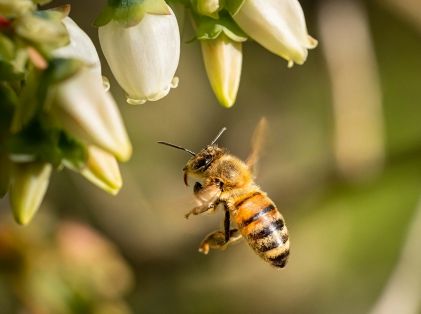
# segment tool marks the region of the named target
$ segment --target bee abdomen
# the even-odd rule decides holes
[[[237,219],[237,223],[243,235],[247,240],[249,244],[259,256],[276,267],[282,268],[286,265],[289,254],[289,241],[288,232],[283,218],[271,200],[264,195],[260,193],[251,196],[239,204],[238,210],[239,214]]]
[[[261,221],[256,222],[256,229],[249,233],[247,237],[250,244],[260,256],[273,265],[282,268],[286,265],[289,254],[289,239],[288,232],[282,217],[279,212],[271,217],[275,218],[268,220],[263,218]]]

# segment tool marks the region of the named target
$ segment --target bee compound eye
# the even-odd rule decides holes
[[[197,170],[204,170],[209,166],[213,159],[211,155],[207,155],[197,160],[196,164],[194,165],[194,169]]]

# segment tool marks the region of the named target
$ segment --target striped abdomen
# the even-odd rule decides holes
[[[236,208],[236,213],[234,217],[241,233],[255,252],[265,260],[274,266],[282,268],[286,265],[289,254],[289,241],[288,232],[283,218],[273,202],[262,192],[257,192],[239,201],[235,204]]]

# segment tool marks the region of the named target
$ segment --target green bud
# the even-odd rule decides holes
[[[67,30],[63,23],[61,21],[63,16],[60,12],[54,11],[43,11],[36,14],[27,14],[16,19],[14,23],[16,34],[37,45],[50,49],[58,48],[65,45],[69,42],[69,38]]]
[[[242,66],[242,43],[234,41],[222,34],[215,39],[201,40],[202,53],[207,74],[209,80],[213,90],[220,104],[227,108],[231,107],[235,102],[239,86]]]
[[[28,224],[30,222],[37,211],[43,199],[48,187],[50,175],[53,167],[48,163],[34,162],[32,163],[16,163],[12,165],[11,183],[9,192],[9,196],[14,216],[17,223],[24,225]]]
[[[218,0],[195,0],[193,1],[196,11],[201,15],[203,15],[218,19],[218,13],[221,8],[220,1]]]
[[[31,11],[35,10],[35,4],[30,0],[0,0],[0,15],[2,16],[14,18],[15,17],[23,15]]]

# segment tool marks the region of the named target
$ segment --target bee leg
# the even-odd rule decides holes
[[[205,212],[209,212],[214,211],[219,203],[218,199],[221,193],[219,186],[211,182],[202,186],[200,183],[196,182],[194,189],[194,193],[196,197],[197,201],[199,205],[188,212],[185,216],[187,219],[191,215],[198,215]]]
[[[205,255],[209,253],[210,249],[217,249],[222,250],[226,249],[229,245],[237,241],[242,237],[240,233],[239,233],[237,229],[231,229],[230,231],[229,229],[230,236],[228,241],[225,240],[225,231],[220,231],[222,230],[215,231],[207,235],[205,238],[201,243],[199,247],[199,252],[203,253]]]
[[[195,207],[187,213],[185,214],[185,218],[188,219],[190,215],[198,215],[202,213],[209,212],[213,212],[211,211],[215,210],[217,204],[203,204],[203,205]]]
[[[224,224],[224,228],[225,242],[227,243],[229,241],[230,237],[230,214],[229,210],[228,210],[225,205],[225,213]]]

